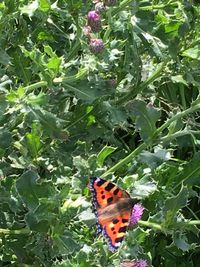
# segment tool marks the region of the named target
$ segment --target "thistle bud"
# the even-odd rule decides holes
[[[102,52],[104,48],[104,44],[102,40],[103,39],[91,39],[90,42],[89,47],[90,45],[90,51],[94,54],[98,54]]]
[[[93,32],[99,32],[101,29],[101,18],[99,14],[95,11],[89,11],[87,16],[88,22],[88,24],[91,28]]]
[[[105,5],[108,6],[112,6],[116,5],[117,1],[118,0],[105,0]]]
[[[105,11],[105,7],[103,3],[104,2],[100,2],[96,3],[95,7],[95,11],[100,14],[104,12]]]

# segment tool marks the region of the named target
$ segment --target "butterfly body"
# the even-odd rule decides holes
[[[97,223],[98,233],[102,233],[108,241],[109,246],[110,250],[114,252],[118,249],[122,242],[124,238],[127,228],[129,224],[132,210],[134,205],[137,202],[131,198],[127,192],[119,188],[112,183],[103,179],[95,177],[91,177],[89,187],[92,193],[93,199],[93,206],[95,214],[97,218]]]

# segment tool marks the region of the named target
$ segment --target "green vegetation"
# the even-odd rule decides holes
[[[5,0],[0,2],[0,266],[26,267],[30,266],[75,267],[116,267],[126,260],[145,259],[151,267],[198,267],[200,259],[199,227],[200,223],[200,93],[200,6],[199,1],[187,0],[128,0],[118,1],[112,6],[108,6],[110,1],[95,22],[87,19],[88,12],[95,9],[93,1],[73,0]],[[116,253],[110,252],[104,239],[96,236],[95,218],[91,208],[91,195],[87,186],[90,176],[97,176],[110,180],[129,192],[131,196],[139,199],[146,209],[136,228],[128,231],[121,249]],[[86,28],[88,22],[91,29]]]

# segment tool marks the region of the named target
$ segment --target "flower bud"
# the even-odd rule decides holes
[[[105,5],[108,6],[112,6],[116,5],[117,1],[118,0],[105,0]]]
[[[121,263],[120,267],[148,267],[147,261],[142,259],[138,260],[125,261]]]
[[[89,11],[87,16],[88,22],[88,24],[91,28],[93,32],[99,32],[101,29],[101,18],[99,14],[95,11]]]
[[[102,52],[104,48],[104,44],[102,40],[103,39],[91,39],[90,42],[89,47],[90,45],[90,51],[94,54],[98,54]]]
[[[95,11],[100,14],[104,12],[105,11],[105,7],[103,3],[104,2],[100,2],[96,3],[95,7]]]
[[[91,29],[91,27],[87,25],[88,26],[84,26],[83,29],[83,34],[88,37],[90,37]]]

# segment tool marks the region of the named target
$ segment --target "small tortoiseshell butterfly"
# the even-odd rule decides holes
[[[95,214],[97,218],[97,222],[98,234],[102,233],[104,237],[108,240],[109,249],[114,252],[119,248],[124,238],[127,228],[129,224],[133,206],[138,202],[130,198],[129,194],[112,183],[103,179],[95,177],[91,177],[90,180],[89,187],[92,193],[93,199],[92,201]]]

